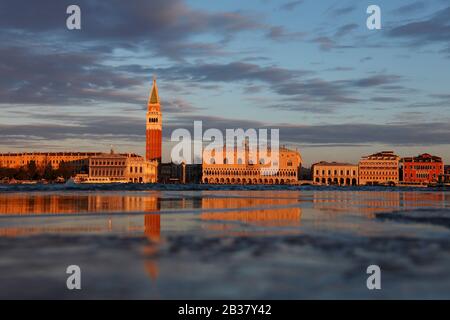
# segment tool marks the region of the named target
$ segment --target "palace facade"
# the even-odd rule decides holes
[[[87,177],[79,176],[80,182],[101,183],[125,183],[129,182],[134,183],[157,183],[157,171],[158,165],[157,161],[147,161],[142,157],[132,154],[114,154],[111,150],[111,154],[103,154],[94,156],[89,158],[89,174]]]
[[[444,173],[444,167],[443,162],[441,157],[435,156],[426,153],[416,156],[418,157],[406,157],[401,159],[403,182],[406,183],[421,184],[434,183],[438,182],[440,178]]]
[[[400,157],[392,151],[383,151],[371,155],[362,157],[359,163],[359,185],[377,185],[379,184],[384,185],[399,184],[399,163]]]
[[[260,159],[257,163],[252,162],[250,153],[247,146],[242,153],[238,148],[234,148],[233,156],[233,161],[229,161],[224,150],[224,158],[221,164],[214,161],[207,161],[203,158],[202,173],[202,182],[208,184],[296,184],[298,180],[299,171],[301,167],[302,159],[298,151],[289,149],[284,147],[280,147],[278,158],[278,169],[271,169],[257,153],[255,158]]]
[[[359,170],[358,165],[355,165],[346,163],[328,162],[322,161],[315,164],[311,167],[313,179],[313,184],[318,185],[336,185],[345,186],[358,185]]]

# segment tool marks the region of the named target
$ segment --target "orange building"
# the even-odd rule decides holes
[[[403,171],[403,182],[407,183],[420,184],[425,184],[434,182],[438,182],[440,177],[444,174],[444,166],[442,158],[425,153],[420,155],[416,157],[406,157],[401,160]]]
[[[87,171],[90,157],[101,155],[103,153],[97,152],[32,152],[30,153],[8,153],[0,154],[0,167],[7,168],[19,168],[27,165],[34,161],[38,168],[44,168],[46,165],[51,164],[52,168],[57,169],[60,165],[63,162],[72,166],[76,172]]]
[[[444,182],[446,183],[450,183],[450,167],[449,165],[445,165],[444,168]]]
[[[398,184],[399,180],[399,159],[401,158],[392,151],[383,151],[378,153],[367,156],[362,157],[359,163],[359,185],[376,185],[380,184],[385,185]]]
[[[291,150],[282,146],[278,153],[278,169],[271,169],[268,165],[264,164],[264,158],[257,163],[253,163],[247,146],[244,152],[239,148],[234,148],[233,161],[228,161],[225,150],[224,153],[224,159],[221,164],[212,162],[212,163],[207,162],[203,158],[202,173],[202,182],[210,184],[297,184],[299,171],[301,167],[302,159],[300,153],[295,150]],[[255,158],[260,159],[259,154],[257,153]],[[240,158],[242,155],[243,159]]]
[[[322,161],[318,163],[312,165],[313,184],[318,185],[339,185],[344,186],[358,185],[358,165],[355,165],[346,163],[328,162]]]
[[[80,182],[101,183],[127,182],[136,183],[156,183],[157,179],[157,171],[158,163],[155,161],[146,161],[143,157],[132,154],[122,155],[116,154],[111,150],[111,154],[104,154],[92,157],[89,160],[89,175],[83,181],[83,177],[79,176]]]
[[[146,161],[156,161],[161,164],[162,150],[162,118],[160,102],[158,93],[158,89],[156,84],[156,80],[154,77],[153,83],[148,102],[147,110],[146,125]]]

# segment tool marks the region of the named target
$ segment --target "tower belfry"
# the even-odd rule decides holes
[[[146,160],[161,162],[162,148],[162,118],[160,101],[155,77],[153,77],[153,81],[151,90],[149,96],[147,108],[146,139]]]

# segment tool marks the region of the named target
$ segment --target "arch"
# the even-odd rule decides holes
[[[357,181],[354,177],[352,180],[352,185],[355,186],[357,185]]]
[[[208,178],[204,178],[203,182],[204,180],[204,183],[208,184]]]
[[[217,184],[219,183],[219,179],[217,177],[215,180],[216,185]]]
[[[350,178],[347,178],[346,181],[346,185],[351,185],[351,182]]]
[[[224,178],[221,178],[220,181],[221,184],[225,183],[224,182]]]
[[[275,184],[279,184],[279,179],[277,179],[279,178],[275,179]]]
[[[339,184],[342,185],[346,184],[345,183],[345,182],[344,178],[340,178]]]
[[[273,179],[270,179],[269,182],[269,184],[273,184]]]
[[[280,185],[281,183],[283,185],[285,181],[283,180],[285,179],[281,179],[280,181]]]

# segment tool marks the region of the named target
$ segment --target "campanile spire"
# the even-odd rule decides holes
[[[155,161],[161,162],[162,146],[162,119],[161,108],[158,90],[156,82],[156,78],[154,75],[151,90],[149,96],[147,108],[146,127],[146,160]]]

